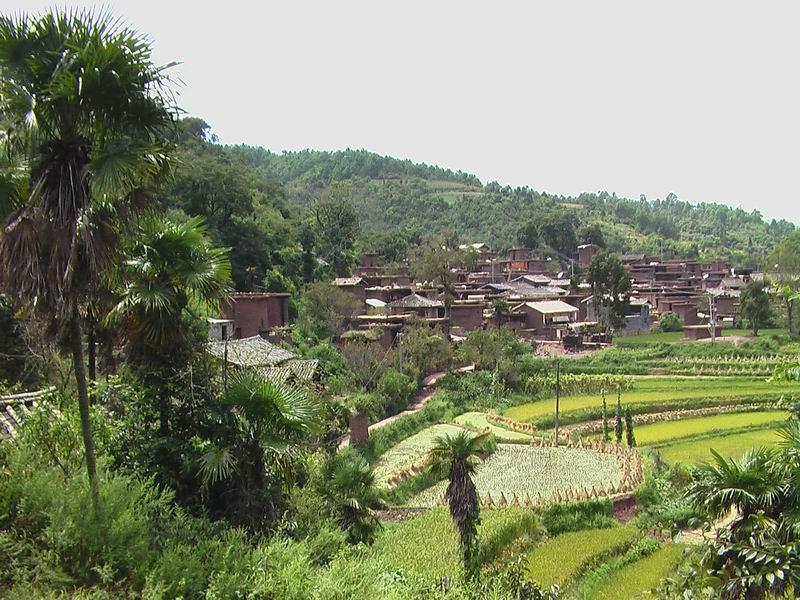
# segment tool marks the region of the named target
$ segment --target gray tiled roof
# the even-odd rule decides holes
[[[268,342],[259,336],[254,336],[248,338],[228,340],[228,362],[240,366],[274,366],[294,358],[295,354]],[[225,355],[225,341],[213,341],[207,345],[209,353],[222,360]]]
[[[390,307],[409,308],[434,308],[443,307],[443,302],[436,300],[432,300],[415,293],[413,293],[389,304]]]

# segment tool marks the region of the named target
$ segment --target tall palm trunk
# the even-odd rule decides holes
[[[81,325],[76,309],[71,317],[70,330],[70,341],[77,387],[83,439],[86,458],[87,471],[90,483],[93,506],[95,514],[99,514],[100,508],[99,486],[97,479],[96,460],[94,442],[90,420],[90,404],[87,384],[86,369],[84,361],[83,345]]]
[[[96,356],[96,325],[93,319],[89,324],[87,335],[88,365],[88,376],[91,381],[96,381],[96,367],[97,363]]]
[[[470,474],[468,466],[465,461],[457,460],[453,462],[449,485],[446,491],[450,512],[458,530],[463,555],[463,559],[466,575],[470,580],[477,576],[478,561],[477,534],[477,525],[479,517],[480,505],[476,488]]]

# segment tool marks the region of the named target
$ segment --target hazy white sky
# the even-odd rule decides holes
[[[795,1],[776,2],[688,1],[493,2],[435,1],[380,2],[235,1],[113,0],[105,2],[73,2],[70,6],[106,6],[152,38],[158,62],[182,61],[174,71],[183,81],[179,99],[184,109],[207,120],[224,143],[244,142],[277,150],[358,148],[476,173],[480,178],[562,194],[606,190],[627,196],[665,197],[671,191],[684,200],[721,202],[800,222],[797,182],[800,132],[800,77],[798,68],[800,4]],[[41,11],[54,3],[22,0],[3,10]]]

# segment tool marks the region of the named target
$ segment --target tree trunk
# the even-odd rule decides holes
[[[788,298],[786,299],[787,321],[787,326],[789,335],[791,335],[793,331],[793,306],[794,302]]]
[[[96,330],[94,322],[90,322],[88,329],[87,336],[88,362],[88,376],[91,381],[96,381],[96,367],[97,363],[96,356]]]
[[[100,512],[100,506],[99,487],[97,479],[96,460],[93,436],[90,421],[90,404],[88,392],[84,359],[82,333],[79,318],[76,310],[71,319],[70,341],[72,348],[73,363],[77,387],[83,439],[86,459],[87,472],[90,484],[93,507],[97,516]]]

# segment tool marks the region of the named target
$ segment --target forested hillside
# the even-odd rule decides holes
[[[201,215],[207,219],[212,240],[232,249],[233,279],[237,288],[290,291],[320,275],[318,259],[344,273],[362,251],[378,252],[386,263],[409,260],[421,243],[443,236],[459,242],[482,241],[501,251],[523,242],[553,256],[570,255],[578,243],[593,242],[618,252],[645,253],[670,257],[725,258],[740,266],[763,267],[766,256],[796,226],[786,221],[767,221],[758,211],[748,212],[719,204],[692,204],[671,195],[665,199],[625,199],[608,192],[586,193],[576,197],[555,196],[524,187],[512,188],[493,182],[483,185],[475,175],[383,156],[361,150],[288,152],[277,154],[260,147],[219,145],[203,120],[186,118],[183,124],[174,178],[161,192],[161,202],[172,218]]]
[[[605,242],[611,249],[622,252],[644,252],[669,256],[719,256],[733,259],[736,263],[752,263],[772,249],[776,242],[794,229],[794,225],[786,221],[767,220],[757,211],[749,212],[719,204],[692,204],[671,195],[664,199],[625,199],[608,192],[584,193],[577,197],[557,196],[538,192],[528,187],[513,188],[493,182],[483,185],[474,175],[377,155],[363,150],[290,152],[275,154],[261,148],[237,146],[228,148],[231,154],[261,173],[280,181],[290,204],[305,207],[333,180],[352,180],[352,198],[358,208],[366,244],[380,245],[376,233],[394,229],[433,234],[450,228],[465,239],[485,241],[501,249],[517,243],[517,233],[522,223],[533,218],[539,221],[543,212],[559,209],[567,211],[577,231],[585,224],[600,223]]]

